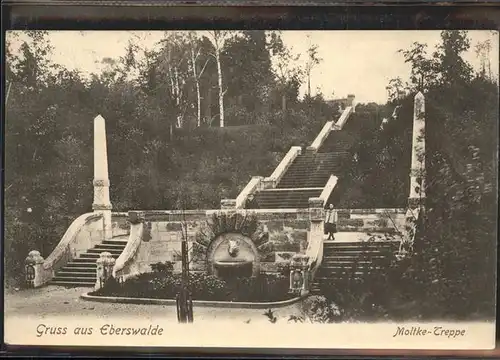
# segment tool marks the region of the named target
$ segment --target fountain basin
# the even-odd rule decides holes
[[[253,262],[245,260],[231,260],[223,261],[219,260],[214,262],[215,275],[221,278],[227,280],[244,277],[251,277],[253,269]]]

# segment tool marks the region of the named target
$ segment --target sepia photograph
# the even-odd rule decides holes
[[[497,31],[481,30],[332,31],[320,30],[93,31],[17,30],[7,32],[5,57],[4,309],[5,343],[12,345],[401,349],[492,349],[495,345],[497,242],[497,208],[499,35]]]

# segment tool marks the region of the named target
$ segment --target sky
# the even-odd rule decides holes
[[[282,31],[282,37],[286,46],[291,48],[293,53],[301,55],[303,61],[306,57],[306,51],[310,44],[318,44],[318,56],[323,60],[311,73],[311,87],[313,95],[319,89],[327,99],[344,97],[348,94],[355,94],[357,103],[375,102],[384,103],[387,99],[386,87],[390,79],[400,76],[403,80],[407,80],[410,72],[410,64],[405,64],[402,55],[398,53],[398,49],[408,49],[413,42],[427,43],[430,53],[440,41],[440,31],[311,31],[293,31]],[[86,74],[103,71],[104,66],[101,61],[105,57],[116,58],[124,55],[126,45],[130,39],[138,39],[145,48],[152,48],[165,34],[161,31],[49,31],[49,38],[54,49],[52,58],[54,62],[64,65],[69,69],[77,69]],[[486,31],[468,31],[471,48],[463,57],[472,64],[475,69],[479,69],[479,62],[474,51],[474,46],[480,41],[490,39],[492,47],[491,56],[492,73],[498,77],[498,32]],[[301,89],[301,96],[306,92],[306,81]]]

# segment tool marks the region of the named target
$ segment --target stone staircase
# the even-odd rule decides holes
[[[309,204],[308,203],[310,197],[316,197],[320,195],[322,191],[322,187],[309,189],[270,189],[258,192],[255,197],[257,203],[259,208],[269,209],[292,208],[308,208]]]
[[[327,183],[331,175],[336,175],[341,173],[347,161],[351,155],[349,151],[355,143],[355,138],[351,134],[341,131],[331,131],[323,143],[317,151],[311,150],[307,150],[302,154],[297,156],[274,189],[270,189],[262,190],[255,194],[256,207],[263,209],[296,208],[308,208],[309,204],[308,202],[310,197],[318,197]]]
[[[115,237],[110,240],[106,240],[85,252],[78,257],[70,261],[64,266],[57,271],[50,284],[70,287],[93,287],[96,282],[96,262],[101,252],[108,252],[112,254],[113,258],[117,259],[124,250],[128,240],[128,235],[123,235],[121,236]]]
[[[314,281],[311,287],[311,293],[316,294],[321,293],[321,288],[324,287],[332,289],[340,282],[361,280],[366,276],[381,269],[381,266],[391,260],[398,249],[399,245],[399,241],[349,242],[324,241],[323,259],[321,266],[315,276]]]
[[[342,162],[348,155],[348,151],[340,151],[329,153],[317,153],[306,151],[305,153],[298,156],[289,168],[277,186],[277,188],[305,188],[324,187],[331,175],[332,174],[340,173]]]
[[[332,153],[345,152],[352,148],[356,143],[356,138],[354,134],[345,130],[339,131],[331,131],[328,136],[318,150],[318,153]]]

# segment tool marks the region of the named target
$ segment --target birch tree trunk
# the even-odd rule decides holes
[[[222,77],[221,65],[220,60],[220,49],[216,48],[216,57],[218,76],[219,98],[219,105],[220,123],[220,127],[224,127],[224,102],[223,100],[224,94],[222,86],[223,86]]]
[[[193,75],[195,82],[197,98],[197,126],[200,127],[201,125],[201,100],[200,89],[199,80],[196,67],[196,59],[193,46],[191,46],[191,58],[193,71]]]

